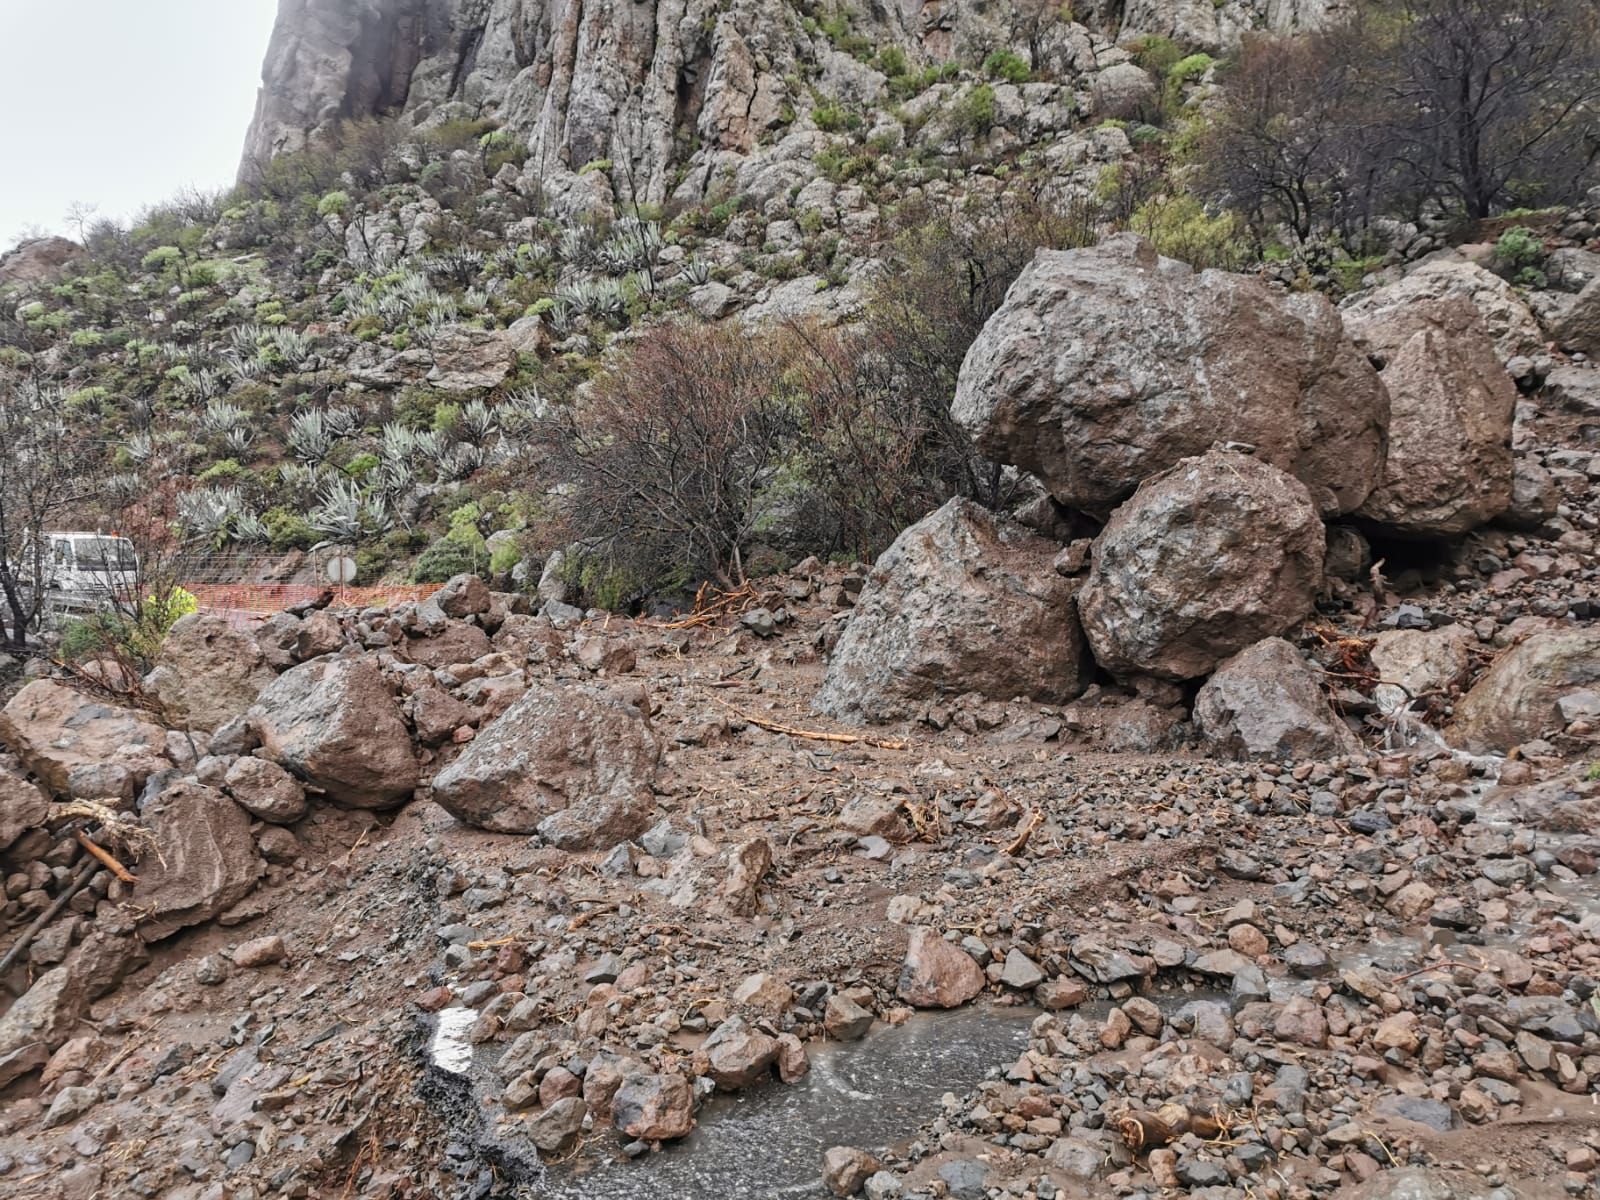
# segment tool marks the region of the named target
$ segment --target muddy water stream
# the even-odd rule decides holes
[[[811,1069],[797,1084],[766,1086],[712,1098],[699,1109],[693,1134],[635,1162],[614,1153],[621,1144],[607,1134],[591,1143],[587,1159],[546,1167],[544,1178],[518,1193],[541,1200],[763,1200],[779,1197],[825,1197],[820,1181],[820,1162],[824,1150],[840,1143],[876,1151],[908,1140],[937,1110],[944,1092],[964,1093],[1024,1050],[1037,1009],[980,1004],[948,1012],[919,1014],[898,1028],[879,1026],[864,1040],[852,1043],[814,1042],[808,1046]],[[429,1050],[436,1065],[459,1071],[465,1060],[454,1044],[471,1022],[458,1019],[455,1031],[442,1022]]]

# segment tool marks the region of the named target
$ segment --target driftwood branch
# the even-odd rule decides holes
[[[862,744],[882,749],[895,750],[906,750],[909,744],[902,740],[877,739],[868,736],[809,730],[791,726],[759,717],[712,696],[713,701],[748,723],[769,731],[809,740],[847,744]]]

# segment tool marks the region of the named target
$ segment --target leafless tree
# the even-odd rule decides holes
[[[1298,243],[1305,243],[1317,233],[1334,229],[1348,240],[1369,221],[1386,177],[1394,172],[1369,142],[1374,107],[1361,89],[1358,40],[1342,32],[1296,38],[1255,37],[1248,39],[1225,79],[1223,98],[1201,142],[1194,183],[1203,193],[1254,218],[1258,225],[1284,224]]]
[[[1374,60],[1377,85],[1388,102],[1389,116],[1381,131],[1391,142],[1390,154],[1409,166],[1416,187],[1425,194],[1452,198],[1468,218],[1481,219],[1511,204],[1562,202],[1592,176],[1600,150],[1600,9],[1590,0],[1382,0],[1375,17],[1364,25],[1377,50]]]
[[[81,470],[88,458],[66,415],[61,391],[30,373],[0,376],[0,532],[0,642],[12,648],[22,648],[43,604],[47,549],[43,533],[55,517],[87,494]]]

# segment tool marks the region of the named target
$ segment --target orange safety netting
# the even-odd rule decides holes
[[[387,607],[406,601],[423,601],[439,590],[439,585],[382,585],[361,587],[306,584],[244,583],[220,584],[189,583],[184,588],[194,595],[201,610],[219,613],[263,617],[282,611],[294,605],[314,600],[325,592],[332,591],[334,605],[341,607]]]

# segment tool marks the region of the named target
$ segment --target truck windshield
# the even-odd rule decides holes
[[[110,571],[133,571],[137,565],[136,556],[131,542],[123,538],[98,537],[75,540],[74,547],[78,569]]]

